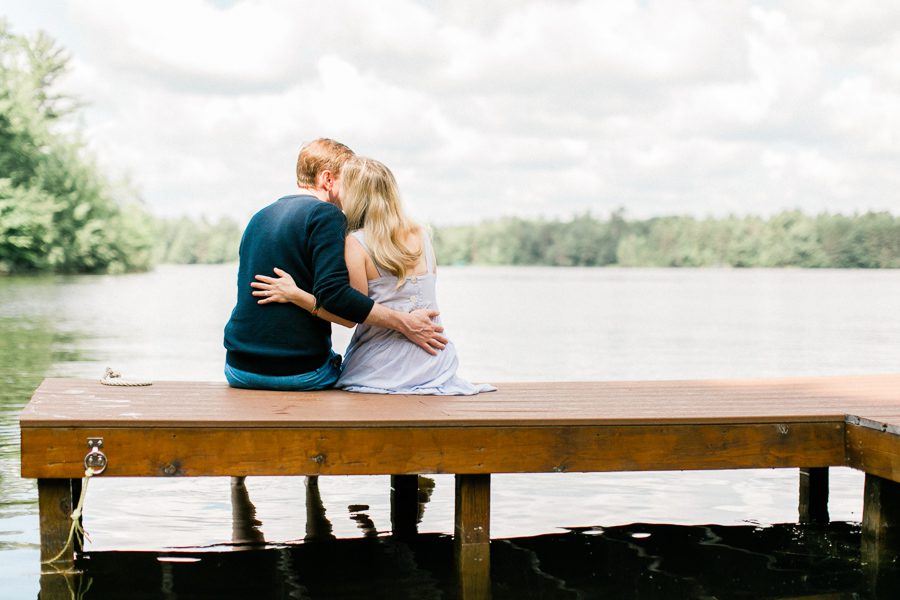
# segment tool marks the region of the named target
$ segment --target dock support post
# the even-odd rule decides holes
[[[82,541],[75,535],[70,546],[66,547],[72,522],[71,515],[75,501],[81,496],[82,479],[38,479],[38,494],[41,552],[40,598],[55,599],[73,598],[73,590],[80,590],[82,585],[82,574],[74,569],[75,554],[82,551]],[[48,564],[43,563],[58,556],[56,560]]]
[[[490,474],[467,475],[458,473],[455,477],[455,554],[460,596],[464,600],[479,598],[490,598],[491,587],[490,574]]]
[[[866,473],[862,527],[862,543],[861,554],[870,582],[873,593],[886,591],[890,589],[895,591],[900,582],[896,570],[896,563],[900,554],[900,483]]]
[[[72,501],[73,507],[77,506],[81,496],[84,479],[71,479]],[[84,541],[81,536],[74,536],[73,542],[75,555],[76,554],[83,552],[83,545]],[[83,527],[83,513],[79,517],[79,525]]]
[[[828,509],[829,485],[829,467],[815,467],[813,468],[801,468],[799,475],[799,522],[804,523],[828,523],[830,519]]]
[[[415,536],[417,532],[418,508],[418,475],[391,475],[391,522],[393,536],[400,538],[409,538]]]
[[[42,564],[60,555],[51,565],[44,565],[43,571],[70,571],[74,565],[75,543],[65,549],[71,526],[71,515],[73,508],[73,492],[72,479],[38,479],[39,514],[40,526],[41,558]]]

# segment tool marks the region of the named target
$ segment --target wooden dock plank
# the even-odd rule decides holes
[[[500,391],[476,397],[382,396],[361,395],[332,390],[308,393],[270,392],[232,389],[221,383],[157,382],[152,386],[135,388],[113,387],[86,380],[46,379],[20,416],[21,428],[81,425],[88,426],[173,427],[198,427],[347,426],[413,425],[418,426],[538,424],[606,424],[816,421],[836,421],[849,413],[900,414],[900,375],[756,380],[532,383],[500,384]]]

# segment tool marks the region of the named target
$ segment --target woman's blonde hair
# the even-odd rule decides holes
[[[341,172],[342,202],[350,231],[363,229],[370,255],[375,263],[384,270],[398,277],[398,287],[420,260],[424,249],[424,239],[417,250],[413,251],[406,246],[405,239],[410,233],[420,230],[420,226],[409,218],[404,212],[395,178],[390,170],[380,162],[369,158],[354,156],[344,164]]]

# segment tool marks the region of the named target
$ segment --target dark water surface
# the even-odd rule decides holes
[[[460,351],[463,375],[478,381],[654,379],[785,376],[896,372],[900,369],[900,271],[649,270],[508,268],[443,268],[438,294],[446,327]],[[848,469],[832,469],[830,512],[835,522],[826,526],[796,525],[797,470],[771,470],[652,473],[497,475],[492,486],[493,582],[494,598],[885,598],[883,584],[896,574],[880,574],[881,591],[860,561],[858,523],[862,505],[862,476]],[[452,560],[453,480],[437,475],[415,540],[398,541],[390,537],[389,483],[386,477],[329,477],[320,479],[321,494],[312,511],[303,478],[248,478],[245,503],[236,500],[228,479],[95,479],[89,484],[84,525],[91,537],[82,565],[87,598],[453,598]],[[221,331],[234,299],[234,266],[216,267],[167,267],[142,275],[0,279],[0,598],[36,598],[39,584],[36,484],[19,478],[18,412],[44,376],[100,377],[107,365],[136,378],[222,381]],[[347,344],[348,332],[336,330],[336,346]]]
[[[548,535],[492,541],[493,599],[668,598],[748,599],[753,598],[896,598],[898,579],[874,581],[859,564],[859,528],[845,523],[833,523],[827,526],[804,525],[744,526],[686,526],[639,524],[607,528],[583,529]],[[328,599],[335,598],[446,599],[459,597],[453,571],[453,544],[449,535],[423,534],[405,542],[386,537],[335,540],[229,552],[192,551],[178,552],[91,552],[79,564],[86,571],[80,584],[99,598],[275,598]]]

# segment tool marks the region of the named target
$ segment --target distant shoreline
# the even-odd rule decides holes
[[[567,220],[522,219],[513,217],[461,226],[432,227],[438,263],[447,266],[512,266],[645,268],[900,269],[900,217],[882,211],[851,215],[828,214],[810,215],[791,210],[766,218],[752,216],[699,219],[685,216],[656,217],[642,220],[627,220],[621,210],[604,219],[586,213]],[[153,260],[143,268],[123,270],[138,273],[163,264],[225,264],[236,261],[242,231],[237,222],[227,217],[213,221],[203,218],[150,219],[150,229],[153,233]],[[5,269],[0,259],[0,276],[38,274],[79,274],[79,270],[27,270]]]
[[[786,211],[767,218],[753,216],[697,219],[685,216],[658,217],[641,220],[627,220],[620,209],[604,220],[586,213],[567,221],[509,218],[465,226],[435,228],[435,246],[440,264],[491,265],[663,267],[806,268],[900,268],[900,217],[884,212],[872,212],[850,216],[834,214],[807,215],[798,211]]]

